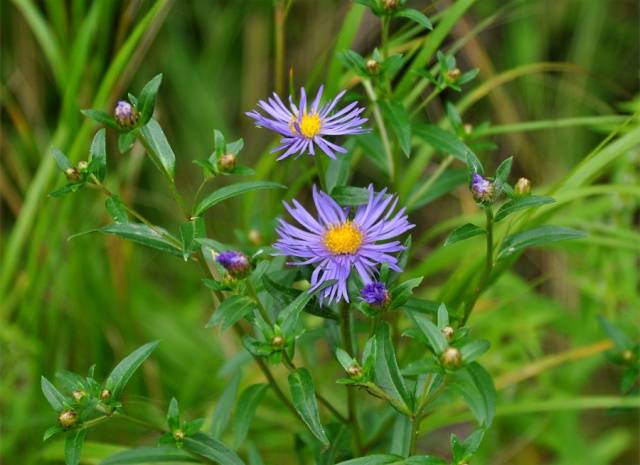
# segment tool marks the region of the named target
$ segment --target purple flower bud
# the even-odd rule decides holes
[[[489,203],[493,201],[494,197],[495,189],[494,184],[491,180],[487,179],[476,173],[472,176],[471,187],[471,191],[474,198],[477,202],[482,203]]]
[[[219,264],[233,277],[242,277],[246,275],[250,268],[249,260],[244,254],[238,251],[224,251],[219,254],[216,259]]]
[[[135,107],[128,102],[120,100],[122,101],[118,101],[114,111],[116,121],[121,128],[125,129],[129,129],[133,128],[136,124],[139,118],[139,114]]]
[[[373,307],[383,307],[387,305],[390,300],[390,296],[388,291],[384,283],[380,282],[372,282],[365,285],[361,290],[361,296],[366,303]]]

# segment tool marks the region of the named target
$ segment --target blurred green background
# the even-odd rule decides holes
[[[102,375],[132,349],[154,338],[163,342],[127,390],[132,409],[148,400],[158,407],[142,414],[159,419],[168,400],[175,395],[190,417],[210,416],[227,382],[231,364],[248,361],[232,336],[203,328],[213,308],[196,266],[111,237],[85,236],[69,241],[71,235],[108,222],[101,197],[89,191],[60,200],[45,195],[63,182],[50,155],[52,146],[61,148],[75,160],[84,159],[96,126],[84,120],[78,109],[92,107],[108,110],[130,89],[136,92],[157,72],[165,74],[156,113],[178,157],[178,186],[189,200],[201,178],[192,160],[210,155],[215,127],[230,138],[245,137],[244,164],[257,167],[260,176],[293,184],[310,165],[306,159],[284,162],[274,171],[273,156],[266,154],[272,135],[253,128],[245,113],[274,88],[274,4],[269,1],[155,1],[16,0],[0,2],[2,43],[0,202],[1,209],[0,332],[0,406],[2,413],[0,456],[7,465],[61,462],[61,444],[41,444],[42,433],[55,419],[40,392],[39,379],[63,368],[84,373],[94,362]],[[481,449],[477,464],[638,464],[639,411],[614,409],[621,371],[608,363],[602,353],[607,346],[595,316],[603,313],[638,339],[639,279],[638,195],[640,148],[636,145],[614,160],[600,176],[600,185],[629,186],[627,193],[610,192],[574,201],[555,222],[589,231],[589,238],[560,250],[531,251],[482,298],[472,320],[475,332],[493,341],[484,363],[499,381],[498,418]],[[638,110],[639,4],[631,0],[477,0],[453,29],[443,50],[465,38],[457,55],[461,69],[480,68],[480,75],[465,93],[511,72],[520,76],[495,88],[466,111],[465,123],[505,125],[573,117],[614,115]],[[500,149],[479,154],[491,169],[507,155],[515,155],[515,175],[526,175],[536,187],[554,185],[623,120],[536,131],[508,130],[490,137]],[[297,84],[319,85],[333,56],[333,44],[352,3],[348,1],[295,0],[285,22],[284,72]],[[420,234],[408,273],[426,276],[423,296],[449,298],[438,289],[465,266],[466,257],[483,253],[478,243],[445,249],[439,248],[457,213],[469,218],[479,212],[462,188],[412,213]],[[121,156],[111,133],[108,184],[155,222],[175,229],[181,220],[161,179],[138,148]],[[279,199],[273,194],[220,204],[206,216],[209,234],[226,241],[242,241],[250,229],[258,230],[265,245],[272,241],[274,217],[280,213]],[[259,411],[251,435],[267,463],[294,463],[292,425],[269,394]],[[90,434],[85,463],[96,463],[110,451],[155,441],[129,425],[115,423]],[[436,416],[424,423],[429,431],[420,438],[419,449],[444,454],[450,431],[466,434],[471,427],[453,417]],[[365,55],[379,42],[379,22],[367,11],[360,22],[353,48]],[[372,165],[362,162],[353,183],[386,183]],[[409,163],[400,168],[400,177],[420,179],[435,166],[436,158],[423,170]],[[411,1],[431,17],[455,1]],[[336,390],[337,364],[327,364],[324,391]],[[437,121],[444,112],[440,100],[429,107],[426,117]],[[248,370],[242,384],[259,381],[257,370]],[[547,367],[535,362],[560,353]],[[532,376],[517,377],[525,366],[533,367]],[[444,97],[456,102],[460,94],[450,93]],[[399,52],[412,44],[395,43]]]

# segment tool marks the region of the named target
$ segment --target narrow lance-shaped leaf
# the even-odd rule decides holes
[[[198,456],[212,461],[220,465],[245,465],[241,458],[231,449],[218,440],[203,433],[197,433],[192,436],[184,438],[183,446],[184,450]]]
[[[142,90],[140,96],[140,117],[142,125],[146,124],[152,116],[155,105],[157,93],[162,81],[162,74],[158,74],[147,83]]]
[[[495,414],[496,392],[492,378],[481,365],[476,362],[472,362],[471,364],[458,370],[450,375],[453,381],[452,385],[453,389],[458,391],[462,396],[476,418],[481,425],[489,426],[492,422]]]
[[[226,430],[228,426],[231,415],[231,411],[235,402],[240,381],[240,377],[241,373],[238,370],[234,375],[225,389],[217,404],[213,414],[212,422],[209,431],[212,437],[219,439]]]
[[[167,423],[171,431],[174,431],[179,428],[180,424],[180,414],[179,407],[177,399],[174,396],[170,401],[167,413]]]
[[[411,124],[409,115],[403,105],[396,101],[379,101],[378,103],[387,121],[391,126],[398,140],[400,146],[405,155],[408,157],[411,151]]]
[[[107,387],[111,390],[113,399],[118,399],[126,385],[135,372],[150,355],[158,345],[160,341],[153,341],[142,346],[123,359],[113,370],[107,379]]]
[[[62,393],[60,393],[56,387],[46,378],[43,375],[41,378],[41,389],[45,397],[54,410],[58,412],[62,411],[65,408],[66,400]]]
[[[191,455],[173,446],[160,446],[156,447],[144,447],[132,449],[117,453],[108,457],[100,462],[100,465],[126,465],[173,462],[180,463],[200,463],[200,461]]]
[[[428,124],[415,127],[414,131],[416,135],[424,140],[431,145],[437,150],[450,155],[463,162],[468,164],[475,171],[482,174],[482,166],[473,151],[460,140],[456,135],[437,126]]]
[[[109,127],[113,129],[119,130],[120,129],[117,123],[113,117],[107,113],[102,111],[91,109],[85,109],[80,112],[85,116],[97,122],[104,124]]]
[[[216,309],[206,326],[208,328],[213,326],[222,325],[221,327],[223,331],[234,325],[248,314],[253,312],[256,307],[256,303],[250,298],[243,296],[232,296],[225,299]]]
[[[207,210],[221,201],[241,195],[248,192],[259,190],[280,188],[278,189],[284,189],[287,187],[279,183],[266,181],[253,181],[228,185],[211,193],[201,200],[195,210],[194,215],[199,216]]]
[[[61,151],[58,149],[54,148],[52,151],[53,156],[59,169],[64,172],[68,169],[72,167],[72,164],[68,157]]]
[[[445,241],[444,245],[446,246],[480,235],[486,234],[486,230],[482,228],[470,223],[468,223],[455,229],[451,232]]]
[[[170,237],[169,233],[158,227],[151,227],[144,224],[134,223],[116,223],[101,228],[77,234],[71,237],[72,238],[94,232],[98,232],[116,235],[125,239],[165,252],[178,256],[182,256],[182,251],[171,242],[165,238],[165,235]],[[162,236],[160,232],[164,233]]]
[[[155,119],[150,119],[148,123],[141,128],[141,136],[150,151],[149,155],[152,160],[161,171],[167,177],[170,182],[174,182],[175,172],[175,155],[159,123]]]
[[[424,336],[437,355],[441,354],[446,349],[448,345],[447,341],[442,332],[428,317],[422,314],[413,312],[407,312],[416,325],[417,327]]]
[[[397,361],[391,338],[390,329],[388,323],[382,323],[378,328],[375,335],[376,357],[374,373],[375,383],[381,387],[391,399],[391,404],[402,413],[406,414],[410,414],[412,410],[412,400],[406,388],[404,380],[400,372]]]
[[[300,416],[311,432],[323,445],[328,446],[329,440],[320,419],[316,397],[312,379],[307,369],[303,368],[299,368],[291,373],[288,377],[289,385],[293,403]]]
[[[105,137],[106,131],[103,127],[96,133],[90,147],[90,153],[89,170],[95,175],[99,181],[103,180],[106,174],[106,166],[107,162],[106,157],[106,141]]]
[[[294,329],[300,314],[305,307],[314,296],[335,283],[335,280],[327,280],[311,291],[306,291],[301,294],[283,310],[278,315],[277,320],[284,334],[289,334]]]
[[[433,27],[429,19],[421,12],[415,9],[409,8],[404,8],[395,13],[395,16],[405,17],[421,25],[427,29],[431,30]]]
[[[469,363],[473,361],[478,357],[484,353],[489,349],[490,345],[489,341],[482,339],[484,340],[475,340],[463,346],[460,350],[461,355],[463,363]]]
[[[65,446],[64,450],[65,460],[66,465],[77,465],[80,463],[81,453],[84,442],[87,432],[87,430],[77,430],[69,433],[65,440]]]
[[[569,228],[549,225],[545,225],[537,228],[510,235],[503,241],[498,258],[505,258],[527,247],[534,246],[539,246],[561,241],[577,239],[587,236],[584,232]]]
[[[245,441],[250,425],[255,414],[256,409],[260,402],[269,384],[255,384],[246,388],[242,393],[238,402],[234,422],[234,448],[236,449]]]
[[[553,198],[545,196],[541,196],[529,195],[531,196],[522,197],[511,200],[502,205],[495,216],[495,222],[498,222],[515,212],[526,209],[537,207],[545,204],[549,204],[555,202]]]

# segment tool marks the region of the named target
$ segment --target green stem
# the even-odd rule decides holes
[[[387,16],[383,16],[381,19],[381,27],[382,31],[381,36],[382,51],[383,59],[387,59],[389,56],[389,30],[390,18]]]
[[[437,88],[436,87],[427,97],[427,98],[422,101],[414,110],[411,114],[411,117],[415,116],[420,110],[428,105],[436,96],[440,94],[442,90]]]
[[[378,98],[373,87],[368,79],[363,79],[362,84],[372,104],[372,109],[374,118],[379,129],[384,149],[386,155],[388,168],[389,172],[390,180],[393,181],[395,174],[394,160],[387,129],[379,106],[377,102]]]
[[[491,273],[493,269],[493,227],[494,223],[493,208],[490,206],[485,208],[486,220],[486,262],[483,274],[474,293],[466,303],[463,317],[459,325],[464,327],[473,309],[477,300],[483,292],[490,281]]]
[[[248,290],[252,298],[253,298],[262,317],[269,325],[273,325],[271,317],[266,309],[258,297],[257,293],[255,289],[251,283],[250,278],[246,278],[245,282]]]
[[[357,455],[362,455],[363,445],[359,420],[357,410],[357,405],[354,388],[346,385],[347,393],[348,415],[348,420],[351,424],[353,435],[354,447]],[[341,303],[340,310],[340,324],[342,340],[345,351],[351,356],[356,358],[351,321],[352,318],[349,306]]]
[[[415,416],[411,416],[411,421],[410,444],[409,451],[409,455],[411,456],[415,454],[416,450],[416,443],[418,430],[418,426],[420,422],[419,417]]]

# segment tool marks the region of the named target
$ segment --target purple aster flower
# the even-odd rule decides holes
[[[475,172],[472,177],[471,186],[471,191],[475,200],[480,203],[491,202],[493,199],[495,191],[494,183],[489,179],[485,178]]]
[[[258,107],[264,111],[266,116],[255,110],[245,114],[254,119],[257,127],[264,127],[282,135],[281,144],[271,151],[278,152],[284,151],[277,159],[281,160],[295,154],[299,156],[305,154],[315,155],[316,146],[332,159],[336,159],[335,152],[346,153],[346,149],[329,141],[325,136],[349,135],[367,133],[369,130],[360,126],[369,120],[360,116],[364,112],[365,108],[357,106],[357,102],[353,102],[334,112],[335,108],[346,91],[342,91],[329,103],[323,105],[319,104],[324,90],[322,85],[313,101],[308,107],[305,89],[301,87],[299,106],[295,105],[290,95],[289,100],[290,108],[286,107],[281,98],[274,92],[272,97],[259,101]]]
[[[118,101],[114,111],[114,114],[116,121],[120,127],[127,129],[133,128],[138,120],[139,114],[135,107],[128,102],[120,100],[122,101]]]
[[[362,288],[360,293],[363,300],[368,304],[373,307],[382,307],[388,304],[390,300],[390,295],[384,283],[382,282],[373,281],[367,284]]]
[[[391,254],[405,249],[399,240],[388,241],[402,234],[415,226],[409,222],[404,208],[393,214],[398,201],[396,196],[386,194],[386,189],[376,193],[370,184],[368,203],[357,208],[351,217],[349,209],[340,207],[330,196],[313,186],[313,197],[318,216],[317,220],[295,199],[292,206],[285,202],[285,207],[300,226],[294,226],[281,219],[277,231],[280,237],[274,246],[277,250],[276,255],[285,255],[302,260],[290,263],[296,265],[313,265],[315,269],[311,276],[311,291],[327,280],[336,280],[337,282],[323,291],[320,298],[329,302],[344,300],[348,302],[347,280],[354,268],[365,285],[371,282],[379,264],[387,263],[390,269],[401,271],[396,257]]]
[[[231,250],[222,252],[216,257],[217,262],[233,277],[243,277],[249,270],[250,266],[248,258],[241,252]]]

